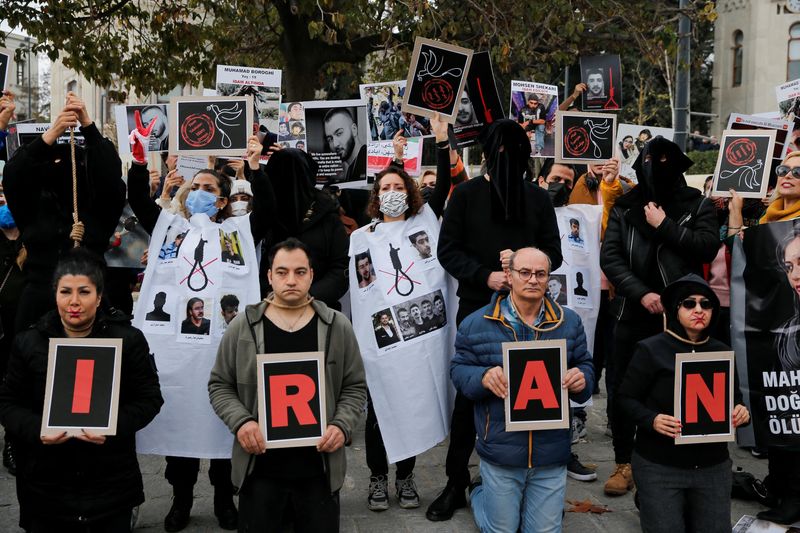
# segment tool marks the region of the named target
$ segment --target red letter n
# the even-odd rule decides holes
[[[724,372],[716,372],[713,376],[713,393],[709,390],[700,374],[688,374],[686,377],[685,392],[686,406],[685,423],[698,423],[698,399],[714,422],[724,422],[726,401],[725,389],[726,375]]]

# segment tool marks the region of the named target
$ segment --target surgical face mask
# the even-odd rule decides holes
[[[243,216],[247,214],[248,210],[249,202],[245,201],[235,201],[231,203],[231,212],[233,216]]]
[[[16,227],[16,224],[6,203],[0,207],[0,229],[12,229]]]
[[[209,218],[215,216],[219,209],[215,205],[217,198],[213,193],[199,189],[190,192],[187,197],[185,205],[191,215],[200,214],[206,214]]]
[[[566,187],[564,183],[558,182],[550,182],[548,185],[548,192],[554,207],[560,207],[566,205],[569,198],[570,190]]]
[[[407,199],[407,194],[399,191],[389,191],[379,195],[380,205],[379,210],[385,215],[393,218],[401,216],[408,208]]]

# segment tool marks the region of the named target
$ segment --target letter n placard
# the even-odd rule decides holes
[[[41,432],[42,436],[58,435],[65,432],[69,435],[80,435],[84,429],[98,435],[116,435],[120,382],[122,339],[55,338],[50,340]]]
[[[734,371],[734,355],[732,351],[676,354],[674,402],[674,416],[682,422],[681,435],[675,439],[675,444],[687,444],[735,441],[735,436],[732,422]]]
[[[508,389],[509,393],[505,400],[505,431],[517,431],[563,429],[570,427],[568,393],[561,385],[567,370],[566,351],[566,340],[551,340],[503,343],[503,363],[504,373],[509,385]]]
[[[326,430],[326,397],[325,395],[324,352],[299,352],[282,354],[261,354],[257,356],[257,364],[259,425],[264,436],[267,448],[283,448],[316,445]]]

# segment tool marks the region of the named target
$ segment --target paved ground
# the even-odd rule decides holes
[[[417,510],[401,510],[393,500],[391,509],[382,513],[369,512],[366,505],[367,488],[369,475],[366,467],[362,433],[357,434],[352,445],[348,450],[348,474],[341,495],[341,532],[477,532],[469,509],[459,510],[451,521],[435,523],[426,520],[424,514],[427,506],[436,496],[444,483],[444,463],[446,452],[446,443],[436,447],[418,458],[416,470],[417,481],[423,505]],[[597,464],[598,480],[590,483],[568,480],[567,499],[576,500],[589,499],[595,503],[607,505],[613,512],[600,515],[567,513],[563,529],[568,532],[604,532],[619,533],[640,531],[637,513],[631,495],[611,499],[603,494],[603,483],[614,467],[611,439],[605,435],[605,394],[595,397],[596,405],[589,410],[587,438],[574,447],[584,463]],[[147,500],[141,507],[137,529],[141,531],[163,531],[162,521],[170,506],[171,489],[163,478],[164,461],[161,457],[141,456],[140,461],[144,478]],[[201,480],[196,488],[192,520],[186,532],[219,531],[212,509],[212,493],[207,477],[201,474]],[[18,509],[15,496],[13,477],[0,467],[0,532],[17,532]],[[766,461],[755,460],[747,451],[730,445],[734,463],[760,478],[766,475]],[[731,519],[733,524],[744,514],[754,514],[762,509],[757,503],[734,500]],[[477,472],[477,457],[473,455],[470,470]],[[202,469],[207,470],[207,462]]]

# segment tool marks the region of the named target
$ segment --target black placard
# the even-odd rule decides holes
[[[616,116],[611,114],[568,112],[558,111],[556,115],[556,148],[555,161],[559,163],[594,163],[606,161],[612,158],[615,154]]]
[[[171,130],[169,137],[170,152],[181,155],[204,154],[229,155],[243,155],[246,151],[248,138],[252,133],[252,97],[219,97],[202,99],[195,97],[173,99],[173,104],[169,119]]]
[[[582,96],[582,109],[586,111],[597,110],[617,110],[622,108],[622,86],[620,57],[616,55],[601,55],[597,56],[585,57],[580,58],[581,80],[587,87]]]
[[[475,144],[482,129],[496,120],[504,117],[504,112],[493,71],[490,54],[486,51],[474,53],[464,89],[457,99],[457,113],[453,128],[457,147],[465,147]]]
[[[774,151],[777,130],[726,130],[723,135],[716,166],[712,191],[712,196],[731,197],[729,189],[733,189],[741,196],[747,198],[764,198],[767,193],[772,156]]]
[[[0,92],[8,89],[9,70],[12,62],[13,55],[10,50],[4,49],[0,49]]]
[[[676,359],[675,416],[681,420],[681,435],[676,440],[676,444],[683,444],[699,442],[715,442],[733,440],[733,435],[731,423],[733,370],[732,352],[714,352],[709,354],[703,353],[679,354]]]

